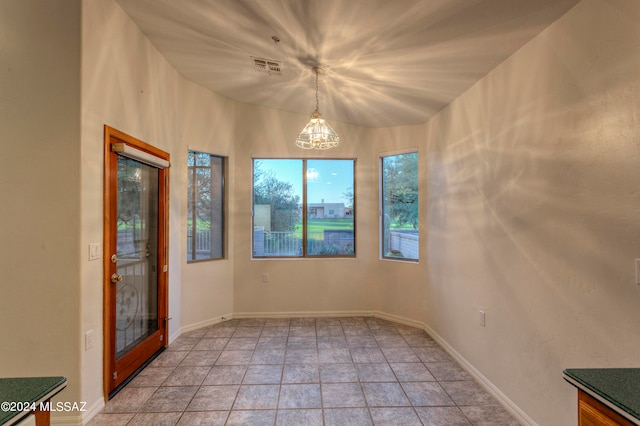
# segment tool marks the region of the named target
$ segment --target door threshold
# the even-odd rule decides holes
[[[156,352],[146,361],[137,369],[126,379],[119,385],[113,390],[108,394],[108,400],[110,400],[120,391],[128,384],[142,371],[155,359],[167,348],[162,347]]]

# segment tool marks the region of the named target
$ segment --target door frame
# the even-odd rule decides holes
[[[169,181],[169,168],[159,168],[158,187],[158,311],[158,330],[145,339],[142,346],[136,347],[116,362],[116,343],[115,334],[116,312],[112,307],[115,302],[113,295],[113,284],[110,278],[116,272],[116,265],[110,258],[116,251],[117,233],[112,231],[112,221],[117,220],[117,192],[112,189],[114,184],[117,189],[118,154],[111,150],[112,143],[123,143],[169,162],[170,158],[168,153],[105,124],[104,131],[103,232],[103,384],[105,402],[108,401],[110,393],[124,382],[133,373],[156,353],[168,345],[168,273]]]

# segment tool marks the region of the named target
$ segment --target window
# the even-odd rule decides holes
[[[399,259],[411,261],[419,260],[418,227],[418,153],[414,152],[404,154],[381,157],[381,168],[382,172],[381,181],[381,254],[384,259]]]
[[[225,158],[204,153],[189,151],[188,156],[188,207],[187,230],[187,262],[195,261],[224,258],[225,222],[224,218],[225,204]]]
[[[253,166],[253,257],[355,257],[355,216],[354,212],[355,200],[355,160],[343,160],[255,159]]]

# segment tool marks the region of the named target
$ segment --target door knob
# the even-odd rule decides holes
[[[122,276],[115,273],[113,275],[112,273],[111,279],[110,277],[112,283],[114,283],[122,281]]]

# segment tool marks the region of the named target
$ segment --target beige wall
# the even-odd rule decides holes
[[[168,64],[115,2],[111,0],[85,0],[83,4],[82,113],[82,249],[92,242],[102,242],[103,126],[107,124],[168,152],[171,156],[170,189],[169,315],[172,319],[168,328],[171,341],[187,326],[196,327],[210,322],[232,311],[232,260],[186,264],[187,153],[189,148],[230,157],[233,138],[234,107],[231,102],[185,80]],[[89,402],[93,410],[99,409],[102,403],[102,262],[87,262],[83,257],[81,264],[82,276],[82,333],[94,329],[97,345],[83,354],[82,384],[84,400]],[[231,227],[234,222],[232,210],[228,217]],[[234,247],[231,237],[229,247]]]
[[[358,259],[354,261],[250,261],[250,183],[238,183],[235,200],[239,212],[236,230],[235,312],[337,311],[343,309],[373,310],[424,323],[471,371],[508,402],[522,422],[550,425],[576,423],[576,390],[561,379],[564,367],[639,366],[640,342],[638,301],[640,289],[634,282],[634,259],[640,255],[639,198],[640,129],[637,116],[640,108],[638,3],[630,0],[608,2],[585,0],[425,125],[386,129],[354,129],[357,138],[346,137],[334,156],[358,155]],[[377,261],[377,216],[366,212],[377,211],[377,156],[418,145],[421,164],[425,165],[421,182],[421,261],[418,265]],[[251,116],[259,128],[268,128],[269,137],[260,144],[257,129],[245,126],[236,130],[238,149],[247,155],[298,156],[289,143],[304,120],[294,124],[296,116],[239,107],[238,123]],[[249,173],[251,164],[238,154],[236,182]],[[478,310],[486,310],[486,328],[479,325]],[[269,273],[273,283],[261,284],[261,273]]]
[[[537,423],[543,425],[576,424],[576,390],[562,380],[562,369],[572,367],[640,367],[640,286],[635,284],[634,259],[640,257],[640,25],[640,2],[629,0],[605,1],[585,0],[482,80],[426,125],[429,151],[427,218],[428,279],[426,323],[465,359]],[[478,325],[478,309],[486,310],[486,328]]]
[[[35,0],[10,0],[0,2],[0,134],[2,150],[0,158],[0,271],[0,377],[33,376],[66,376],[69,384],[57,400],[81,401],[80,370],[80,259],[86,252],[80,250],[80,49],[81,16],[79,0],[42,2]]]
[[[178,90],[180,83],[178,75],[154,50],[116,3],[110,0],[83,1],[82,114],[82,248],[93,242],[102,243],[104,124],[108,125],[166,151],[171,155],[172,164],[177,164],[175,156],[180,158],[180,115]],[[85,351],[82,347],[83,368],[82,372],[83,400],[88,401],[92,410],[99,410],[103,402],[102,367],[103,346],[102,261],[82,261],[82,334],[93,329],[97,345]],[[169,207],[170,221],[169,240],[171,244],[169,256],[169,314],[177,319],[170,324],[169,334],[175,333],[180,321],[180,289],[177,283],[180,279],[180,222],[181,206],[178,198],[172,194]],[[174,175],[180,176],[180,165],[171,168],[170,194],[176,189]]]
[[[377,234],[368,232],[377,222],[377,200],[367,194],[375,194],[375,169],[372,165],[374,150],[366,144],[365,130],[344,123],[330,122],[340,135],[341,143],[339,147],[327,152],[305,152],[295,146],[295,137],[308,121],[310,115],[298,115],[240,104],[236,108],[235,152],[234,163],[235,172],[230,179],[236,183],[232,199],[235,207],[235,224],[233,232],[235,248],[232,254],[234,261],[234,313],[268,313],[272,314],[360,312],[372,310],[372,296],[375,292],[376,281],[369,271],[376,262],[377,256],[375,245]],[[302,158],[311,156],[317,158],[343,158],[356,159],[356,196],[358,200],[358,210],[356,214],[357,258],[325,260],[313,259],[279,260],[251,260],[251,243],[252,175],[252,158]],[[262,276],[269,273],[269,283],[262,283]]]
[[[233,203],[230,203],[225,218],[227,222],[227,252],[224,260],[201,262],[186,264],[186,250],[187,178],[186,168],[187,160],[187,148],[227,157],[227,175],[232,176],[234,153],[233,149],[235,108],[233,103],[186,81],[181,89],[182,121],[182,144],[181,153],[175,160],[181,171],[172,177],[175,187],[174,195],[178,198],[182,206],[182,212],[171,225],[180,232],[181,241],[178,258],[182,263],[181,278],[176,284],[181,288],[180,319],[182,330],[193,328],[208,324],[233,311],[233,254],[235,240],[232,232],[236,219]],[[227,179],[227,195],[232,196],[235,185],[235,179]]]
[[[426,316],[428,280],[428,269],[430,254],[427,249],[427,238],[429,234],[426,224],[428,184],[427,175],[427,163],[431,156],[427,143],[427,137],[424,125],[391,128],[369,129],[365,139],[367,144],[375,148],[372,166],[375,170],[372,185],[375,197],[375,213],[379,211],[379,192],[380,157],[411,151],[418,151],[419,177],[419,241],[420,259],[418,263],[377,260],[372,280],[376,283],[376,291],[373,295],[373,309],[389,315],[424,323]],[[365,232],[376,239],[370,243],[379,251],[379,221],[377,216],[376,220]],[[379,260],[379,252],[375,251],[375,257]]]

